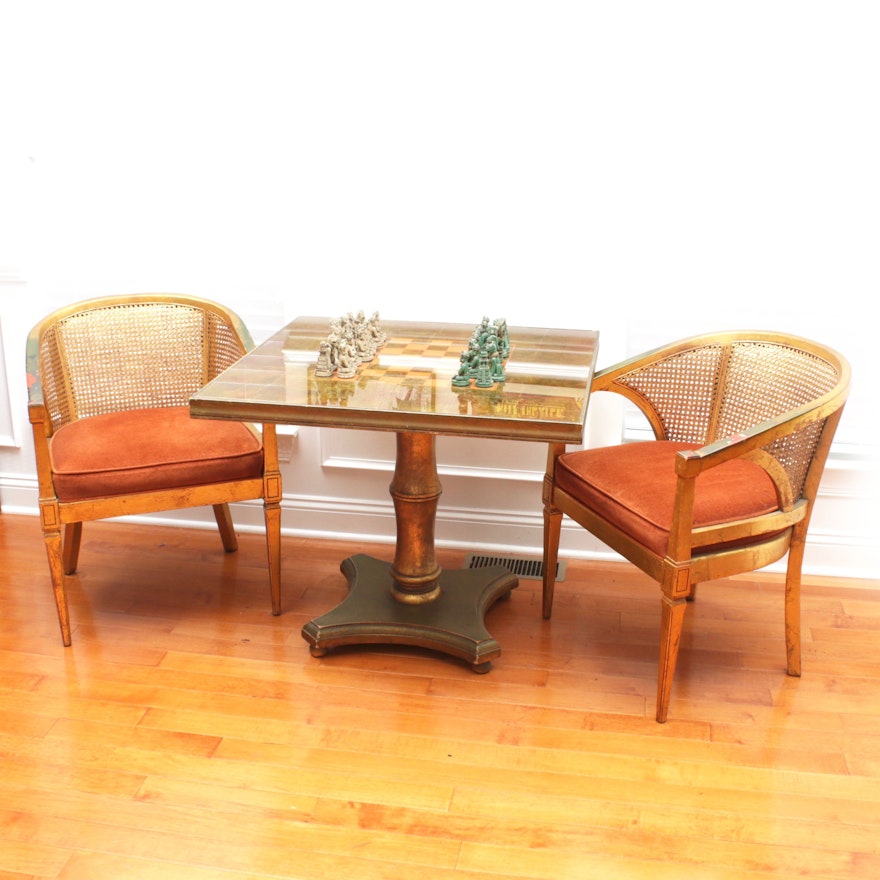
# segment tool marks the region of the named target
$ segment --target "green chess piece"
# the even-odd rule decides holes
[[[499,339],[499,345],[502,359],[506,359],[510,353],[510,344],[509,333],[505,317],[495,320],[496,333]]]
[[[469,368],[470,370],[469,354],[467,351],[463,351],[460,356],[460,364],[458,372],[452,379],[452,385],[458,387],[469,387],[470,383]]]
[[[478,374],[480,355],[480,350],[478,345],[472,340],[467,353],[468,361],[468,376],[471,378],[476,378]]]
[[[490,351],[491,377],[494,382],[506,382],[506,376],[503,371],[502,363],[502,359],[497,348],[493,348],[495,349]]]
[[[494,384],[491,373],[488,353],[484,348],[480,353],[479,365],[477,376],[475,383],[476,387],[485,388],[492,387]]]

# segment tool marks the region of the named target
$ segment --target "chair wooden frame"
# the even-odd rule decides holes
[[[845,359],[834,350],[802,338],[771,332],[726,332],[695,337],[664,346],[596,373],[590,393],[605,391],[622,394],[646,416],[657,440],[678,440],[702,446],[676,455],[676,484],[673,519],[665,555],[658,555],[555,484],[557,461],[566,448],[555,444],[549,451],[544,487],[544,556],[543,617],[551,617],[562,519],[564,513],[658,582],[661,590],[661,628],[656,710],[657,722],[666,721],[687,600],[693,599],[697,583],[757,570],[788,555],[784,605],[788,675],[801,675],[800,618],[800,582],[807,532],[819,483],[849,389],[851,368]],[[697,478],[710,469],[737,458],[757,462],[772,478],[780,501],[778,510],[768,514],[696,529],[692,523]],[[743,379],[734,375],[743,352],[759,365]],[[703,371],[698,390],[686,377],[690,360]],[[760,357],[775,357],[773,375],[767,375]],[[774,388],[769,396],[753,386],[752,379]],[[766,398],[783,402],[776,412]]]
[[[258,499],[263,500],[272,614],[281,614],[280,579],[280,532],[282,491],[275,424],[262,424],[262,432],[247,426],[262,444],[263,472],[260,477],[110,496],[61,501],[55,489],[50,448],[52,437],[61,427],[80,418],[127,409],[188,405],[189,397],[253,347],[253,340],[239,316],[223,306],[202,298],[169,294],[139,294],[101,297],[68,305],[43,318],[30,332],[27,343],[28,412],[33,431],[39,489],[39,509],[63,644],[71,645],[71,629],[65,585],[66,576],[76,573],[84,521],[211,505],[225,551],[237,551],[238,543],[229,507],[230,502]],[[98,315],[114,315],[113,320],[129,314],[145,322],[155,312],[160,312],[167,323],[170,315],[187,314],[187,321],[200,326],[192,341],[202,346],[199,365],[173,389],[173,378],[159,391],[136,379],[146,368],[137,362],[142,352],[125,365],[125,376],[118,384],[137,382],[137,403],[125,402],[117,392],[110,401],[97,394],[83,414],[72,390],[72,370],[59,327],[72,319],[85,321],[94,314],[97,332]],[[163,369],[173,369],[174,358],[166,342]],[[114,384],[114,377],[109,375],[108,386]],[[144,348],[155,343],[144,340]]]

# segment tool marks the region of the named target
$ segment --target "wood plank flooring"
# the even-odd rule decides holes
[[[549,623],[540,618],[540,584],[526,580],[486,617],[504,652],[487,675],[477,675],[457,660],[411,648],[360,647],[312,658],[299,632],[306,621],[338,604],[347,589],[338,562],[354,551],[392,559],[393,547],[284,538],[284,615],[271,617],[262,537],[243,534],[238,554],[223,554],[217,533],[112,522],[85,524],[79,574],[71,582],[72,648],[62,648],[38,521],[3,513],[0,527],[0,880],[264,880],[270,878],[377,880],[479,880],[617,878],[696,880],[880,878],[880,584],[806,579],[803,604],[804,676],[785,677],[781,579],[767,575],[703,584],[688,614],[668,724],[653,722],[659,611],[658,588],[629,566],[570,561]],[[464,552],[440,552],[441,565],[457,567]]]

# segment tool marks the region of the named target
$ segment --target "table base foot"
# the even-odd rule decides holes
[[[302,636],[309,643],[312,656],[320,657],[333,647],[362,644],[398,644],[422,647],[439,651],[470,662],[475,673],[488,673],[493,659],[501,655],[500,645],[484,627],[484,616],[493,603],[518,586],[518,578],[502,566],[444,571],[440,575],[440,596],[429,603],[411,604],[399,602],[391,594],[392,578],[390,564],[359,553],[344,560],[340,568],[349,581],[349,595],[335,609],[307,623],[302,630]]]

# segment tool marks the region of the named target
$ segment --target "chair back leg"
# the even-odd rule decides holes
[[[237,538],[228,503],[213,504],[213,510],[220,534],[223,547],[227,553],[235,552],[238,548]]]
[[[75,573],[78,566],[78,561],[81,542],[83,522],[74,522],[66,525],[64,530],[63,551],[63,570],[65,574],[70,575]]]

